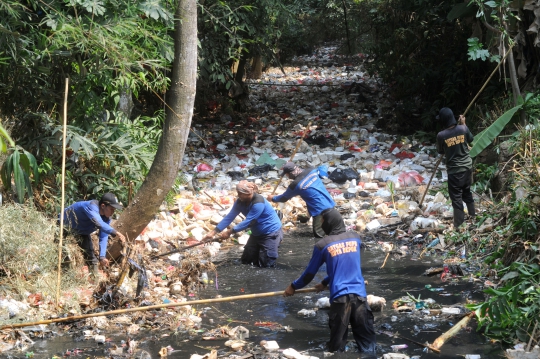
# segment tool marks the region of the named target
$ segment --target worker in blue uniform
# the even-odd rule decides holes
[[[286,202],[295,196],[299,196],[305,201],[309,215],[313,218],[312,228],[314,236],[321,239],[324,235],[321,225],[324,217],[332,213],[333,216],[340,216],[339,212],[335,209],[335,203],[325,187],[319,176],[319,172],[317,168],[311,168],[303,169],[292,162],[287,162],[282,169],[282,176],[287,175],[288,178],[293,180],[283,194],[275,196],[271,195],[267,196],[267,200],[271,202]]]
[[[107,193],[102,196],[100,200],[80,201],[75,203],[64,210],[64,221],[66,229],[75,235],[78,243],[83,252],[83,255],[91,273],[96,276],[98,269],[98,260],[95,255],[91,235],[94,231],[99,230],[99,262],[104,268],[110,264],[106,257],[106,253],[109,235],[114,237],[118,237],[122,242],[126,242],[123,234],[114,229],[110,224],[112,216],[116,209],[122,209],[123,207],[118,201],[115,195],[111,193]]]
[[[294,295],[296,289],[301,289],[311,282],[322,265],[326,264],[327,276],[315,288],[319,292],[329,287],[331,304],[329,314],[330,340],[327,345],[330,352],[343,351],[347,342],[349,322],[351,326],[353,335],[359,350],[370,356],[375,356],[376,344],[373,315],[368,303],[364,280],[361,269],[361,259],[360,254],[361,240],[357,232],[347,232],[342,218],[331,214],[323,220],[322,228],[327,235],[316,243],[309,263],[303,274],[289,285],[284,292],[285,297]]]
[[[283,237],[282,224],[276,212],[270,204],[264,197],[257,193],[258,189],[254,183],[244,180],[239,182],[236,188],[238,197],[230,211],[217,226],[204,237],[203,240],[213,238],[218,232],[223,240],[233,234],[250,228],[251,234],[245,246],[241,259],[242,264],[251,264],[261,267],[274,267],[278,256],[278,249]],[[231,229],[227,228],[241,212],[246,218]]]

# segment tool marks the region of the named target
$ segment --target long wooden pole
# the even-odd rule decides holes
[[[298,150],[305,136],[309,130],[310,127],[312,122],[309,122],[304,132],[301,137],[298,141],[296,146],[290,158],[289,157],[289,162],[293,162],[292,161]],[[271,194],[274,195],[283,178],[283,174],[282,177],[281,175],[278,182],[275,186]]]
[[[127,313],[174,307],[181,306],[202,304],[223,302],[270,297],[283,295],[284,291],[277,291],[273,292],[259,293],[219,298],[207,299],[165,304],[156,305],[125,309],[81,315],[69,317],[52,319],[35,322],[6,325],[0,327],[0,330],[25,327],[29,326],[54,323],[84,319],[92,317],[115,315]],[[300,289],[295,291],[295,293],[308,293],[318,291],[314,288],[307,288],[305,289]]]
[[[201,191],[207,196],[222,209],[225,209],[216,199],[205,191]],[[243,221],[245,218],[241,213],[239,214]]]
[[[488,83],[496,72],[500,66],[504,61],[508,55],[512,50],[512,49],[514,45],[513,43],[512,45],[505,55],[501,60],[496,67],[492,72],[481,88],[473,99],[468,106],[463,114],[464,117],[466,115],[473,104],[482,92]],[[419,205],[419,207],[421,207],[426,194],[427,193],[433,178],[440,164],[443,157],[443,155],[440,155],[432,175],[428,183],[425,191],[422,197],[422,199]]]
[[[433,179],[442,160],[443,156],[444,155],[440,155],[438,160],[437,161],[433,172],[427,185],[420,202],[419,205],[419,207],[420,209],[422,205],[425,197],[427,193],[431,183]]]
[[[216,241],[220,240],[219,239],[213,238],[203,241],[190,245],[184,246],[168,252],[150,256],[152,257],[149,258],[154,259],[167,255],[175,253],[194,247],[209,243]]]
[[[65,91],[63,111],[63,136],[62,157],[61,200],[60,225],[59,241],[58,250],[58,258],[57,281],[56,301],[56,305],[58,308],[60,299],[61,277],[62,248],[63,240],[64,216],[65,187],[65,179],[66,147],[67,117],[67,108],[68,92],[69,78],[65,78]]]

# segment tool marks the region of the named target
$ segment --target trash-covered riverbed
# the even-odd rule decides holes
[[[265,351],[260,345],[261,340],[276,341],[281,350],[292,348],[301,353],[320,358],[324,357],[324,344],[328,340],[327,309],[317,309],[317,301],[328,295],[328,292],[295,295],[289,299],[281,296],[193,306],[193,310],[202,320],[192,329],[175,331],[165,330],[141,330],[132,334],[120,323],[98,333],[103,336],[104,343],[97,343],[94,337],[85,340],[80,331],[63,332],[64,326],[49,326],[58,336],[43,340],[35,339],[35,344],[27,348],[26,352],[4,352],[3,357],[26,358],[32,352],[35,358],[70,357],[98,358],[125,357],[131,343],[136,358],[160,358],[160,350],[169,347],[168,358],[188,358],[195,354],[204,355],[216,349],[218,357],[245,358],[254,353],[259,353],[255,358],[276,358],[284,353]],[[367,247],[362,253],[362,266],[369,294],[385,297],[387,306],[375,314],[375,327],[378,332],[379,358],[385,353],[396,352],[423,358],[454,358],[472,354],[485,358],[503,357],[501,349],[477,333],[474,322],[443,346],[441,354],[424,353],[421,347],[406,340],[389,336],[395,333],[420,343],[431,342],[459,320],[460,314],[437,314],[437,308],[453,308],[456,312],[464,313],[463,306],[469,300],[479,300],[483,296],[474,283],[461,279],[440,280],[440,275],[430,276],[422,275],[430,267],[442,265],[442,260],[424,256],[421,260],[414,260],[419,252],[397,257],[390,257],[384,268],[379,269],[386,256],[369,236],[365,240]],[[208,284],[198,292],[200,298],[224,297],[284,290],[286,286],[300,274],[309,260],[314,242],[308,225],[300,225],[299,229],[286,235],[281,247],[277,268],[263,269],[239,264],[238,259],[241,253],[241,246],[235,246],[219,255],[215,263],[216,272],[207,272]],[[238,326],[249,330],[249,337],[242,339],[245,343],[237,353],[224,344],[232,339],[227,333]],[[410,310],[393,308],[393,303],[409,294],[418,300]],[[352,340],[349,346],[352,352],[335,355],[341,358],[357,358],[359,354],[355,353]],[[301,310],[314,311],[314,315],[302,316],[298,314]],[[314,285],[325,276],[322,272],[313,280]],[[109,318],[112,324],[115,318]]]
[[[363,270],[368,293],[386,299],[386,307],[375,315],[381,355],[396,351],[411,356],[451,358],[461,355],[478,355],[482,358],[495,358],[503,353],[475,331],[475,321],[443,346],[441,355],[425,353],[414,342],[431,342],[454,325],[467,312],[464,303],[483,300],[482,287],[496,287],[498,278],[482,274],[481,258],[469,258],[466,243],[446,242],[443,232],[452,233],[452,208],[444,191],[447,177],[444,164],[439,167],[428,194],[427,185],[437,163],[435,146],[419,136],[400,136],[384,132],[378,127],[391,117],[394,103],[382,83],[364,71],[363,63],[370,58],[361,54],[346,60],[332,52],[336,49],[328,46],[312,56],[297,59],[298,67],[288,68],[285,76],[275,69],[265,74],[263,79],[251,83],[249,99],[252,116],[223,114],[217,111],[204,121],[195,121],[186,147],[183,182],[175,187],[177,194],[172,207],[164,206],[127,252],[133,277],[127,276],[117,289],[122,267],[116,264],[99,282],[68,294],[74,304],[67,306],[64,298],[62,310],[57,312],[50,290],[0,297],[0,313],[4,324],[110,310],[134,308],[202,299],[282,290],[302,272],[310,257],[314,243],[304,202],[297,197],[279,206],[286,234],[276,269],[259,269],[240,265],[237,261],[248,234],[220,243],[214,242],[157,258],[153,256],[196,244],[223,218],[235,200],[234,186],[241,178],[256,182],[263,197],[270,194],[278,183],[277,193],[283,193],[290,180],[279,181],[279,168],[297,151],[293,161],[302,168],[317,167],[324,183],[349,229],[360,232],[367,246],[363,256]],[[0,354],[14,358],[66,356],[97,357],[159,357],[163,355],[183,358],[218,351],[209,357],[259,358],[284,356],[301,359],[295,352],[267,352],[261,345],[261,339],[267,347],[292,348],[307,355],[322,358],[324,343],[328,338],[326,309],[314,309],[322,295],[311,293],[288,298],[276,297],[172,308],[50,326],[1,333]],[[474,229],[479,232],[491,231],[494,224],[487,221]],[[475,196],[479,211],[483,210],[482,197]],[[250,332],[245,339],[244,328]]]

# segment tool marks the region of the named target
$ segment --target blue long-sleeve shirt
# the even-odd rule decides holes
[[[99,203],[97,200],[81,201],[75,203],[64,210],[64,220],[65,226],[80,235],[89,235],[99,228],[99,237],[100,257],[105,257],[109,235],[116,235],[116,230],[110,226],[110,218],[100,215],[99,210]]]
[[[309,168],[302,171],[288,187],[286,191],[282,194],[272,198],[272,202],[285,202],[295,196],[300,196],[305,201],[309,214],[313,217],[317,216],[327,209],[332,208],[336,205],[334,201],[324,186],[324,185],[319,176],[318,169],[316,168]]]
[[[336,235],[331,235],[323,238],[315,244],[312,256],[308,265],[303,274],[291,284],[296,289],[300,289],[304,287],[312,281],[321,266],[326,262],[327,277],[321,282],[329,286],[331,303],[337,298],[349,294],[355,294],[366,298],[365,285],[361,270],[361,259],[360,255],[361,241],[360,236],[354,232],[344,232]]]
[[[269,202],[265,200],[260,194],[254,194],[251,202],[247,203],[237,200],[234,204],[231,210],[216,227],[216,231],[220,232],[228,226],[238,215],[240,213],[244,214],[245,220],[241,222],[233,228],[233,232],[239,232],[248,228],[250,228],[253,236],[265,235],[277,231],[282,227],[281,222],[274,209]]]

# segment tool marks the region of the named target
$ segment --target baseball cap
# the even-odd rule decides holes
[[[288,162],[282,167],[282,171],[281,176],[283,176],[288,173],[292,173],[297,167],[293,162]]]
[[[100,203],[104,203],[104,204],[112,206],[114,208],[119,209],[123,209],[123,207],[118,201],[116,196],[112,193],[105,193],[101,198]]]

